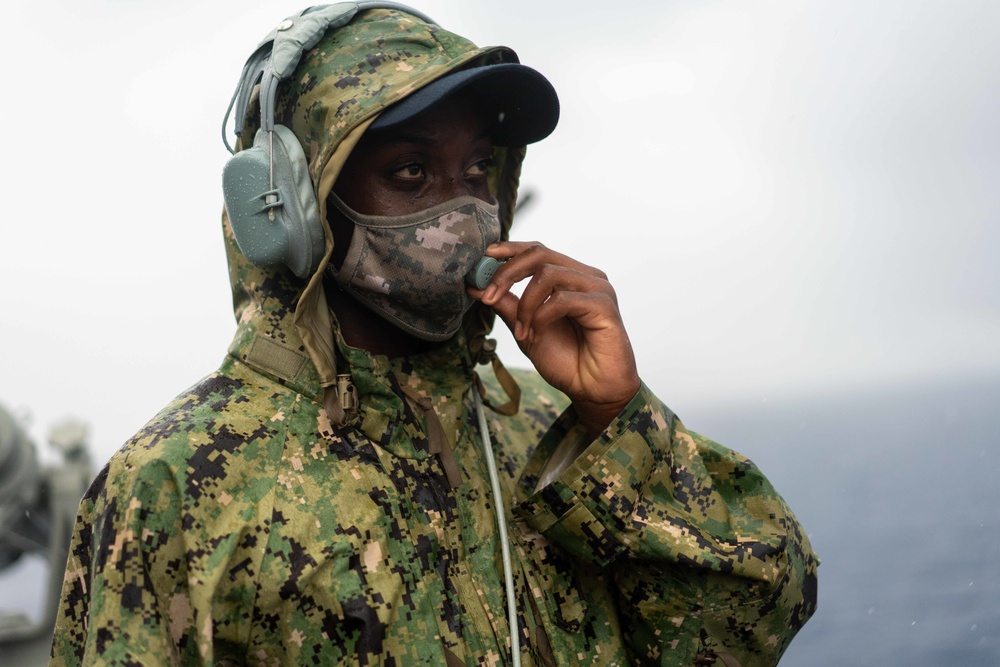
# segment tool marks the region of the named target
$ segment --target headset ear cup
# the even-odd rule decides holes
[[[249,261],[258,266],[286,265],[298,278],[309,278],[316,269],[324,253],[324,233],[304,153],[293,133],[287,127],[275,126],[274,133],[258,130],[253,147],[234,155],[227,163],[223,171],[223,189],[226,208],[237,244]]]
[[[298,278],[308,278],[317,270],[325,251],[324,231],[304,152],[296,137],[288,128],[275,124],[272,132],[258,131],[252,147],[232,156],[223,170],[223,187],[226,209],[237,244],[249,261],[258,266],[287,265]],[[359,11],[378,8],[403,10],[427,23],[435,23],[426,14],[398,3],[364,0],[312,7],[288,18],[264,38],[247,61],[223,121],[224,143],[232,151],[225,134],[230,112],[235,111],[236,129],[242,130],[253,95],[254,86],[259,82],[260,127],[273,126],[278,83],[292,75],[304,52],[312,48],[327,32],[348,24]]]
[[[272,156],[274,163],[274,184],[280,189],[284,208],[284,226],[287,232],[288,248],[285,264],[300,278],[308,278],[314,273],[324,255],[325,243],[323,227],[320,220],[319,207],[313,187],[305,154],[297,138],[289,128],[275,124],[273,135]]]

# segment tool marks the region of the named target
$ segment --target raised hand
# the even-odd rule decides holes
[[[506,262],[497,270],[490,285],[482,292],[469,287],[469,294],[491,307],[511,330],[520,347],[543,378],[570,398],[591,437],[596,437],[635,395],[640,385],[633,351],[619,311],[616,293],[604,273],[535,242],[503,242],[489,246],[487,255]],[[529,278],[520,298],[510,291],[512,285]]]

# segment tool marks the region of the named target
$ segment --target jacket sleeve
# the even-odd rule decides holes
[[[523,493],[515,511],[572,556],[609,573],[618,588],[622,630],[636,659],[645,664],[694,664],[697,658],[729,655],[743,667],[775,664],[795,634],[815,611],[817,559],[798,521],[758,468],[744,457],[690,431],[643,385],[636,397],[594,442],[574,445],[580,430],[572,407],[562,414],[542,439],[529,462],[521,482]],[[575,449],[580,451],[550,482],[546,464]]]
[[[202,665],[206,656],[198,648],[198,610],[189,594],[182,521],[183,504],[174,479],[166,465],[155,462],[136,468],[115,459],[100,473],[81,503],[69,555],[55,631],[50,666]]]

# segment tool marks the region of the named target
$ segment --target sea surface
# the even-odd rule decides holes
[[[781,667],[865,666],[994,667],[1000,664],[1000,375],[888,387],[873,387],[826,395],[801,396],[793,400],[758,400],[742,405],[697,405],[678,412],[688,428],[702,433],[750,457],[764,470],[798,516],[820,558],[818,611],[786,652]],[[13,576],[0,574],[0,608],[18,604],[37,614],[38,567]],[[0,667],[44,665],[48,641],[31,644],[0,645]]]
[[[716,407],[681,416],[686,425],[747,455],[762,468],[796,513],[820,558],[818,612],[794,640],[780,663],[784,667],[858,666],[993,667],[1000,665],[1000,375],[901,387],[861,389],[843,394],[720,409]]]

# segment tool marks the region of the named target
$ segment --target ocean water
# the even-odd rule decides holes
[[[846,394],[726,408],[707,407],[682,417],[688,427],[701,432],[752,458],[765,472],[796,513],[820,558],[818,611],[793,642],[781,662],[782,667],[921,665],[927,667],[1000,666],[1000,375],[902,387],[862,389]]]
[[[763,469],[794,510],[821,557],[818,611],[786,652],[781,667],[866,666],[981,667],[1000,665],[1000,375],[887,388],[864,388],[845,393],[777,401],[760,400],[740,405],[697,405],[678,412],[686,425],[750,457]],[[44,665],[48,640],[0,647],[0,666]],[[40,589],[30,576],[0,577],[0,607],[15,599],[38,611],[28,591]]]

